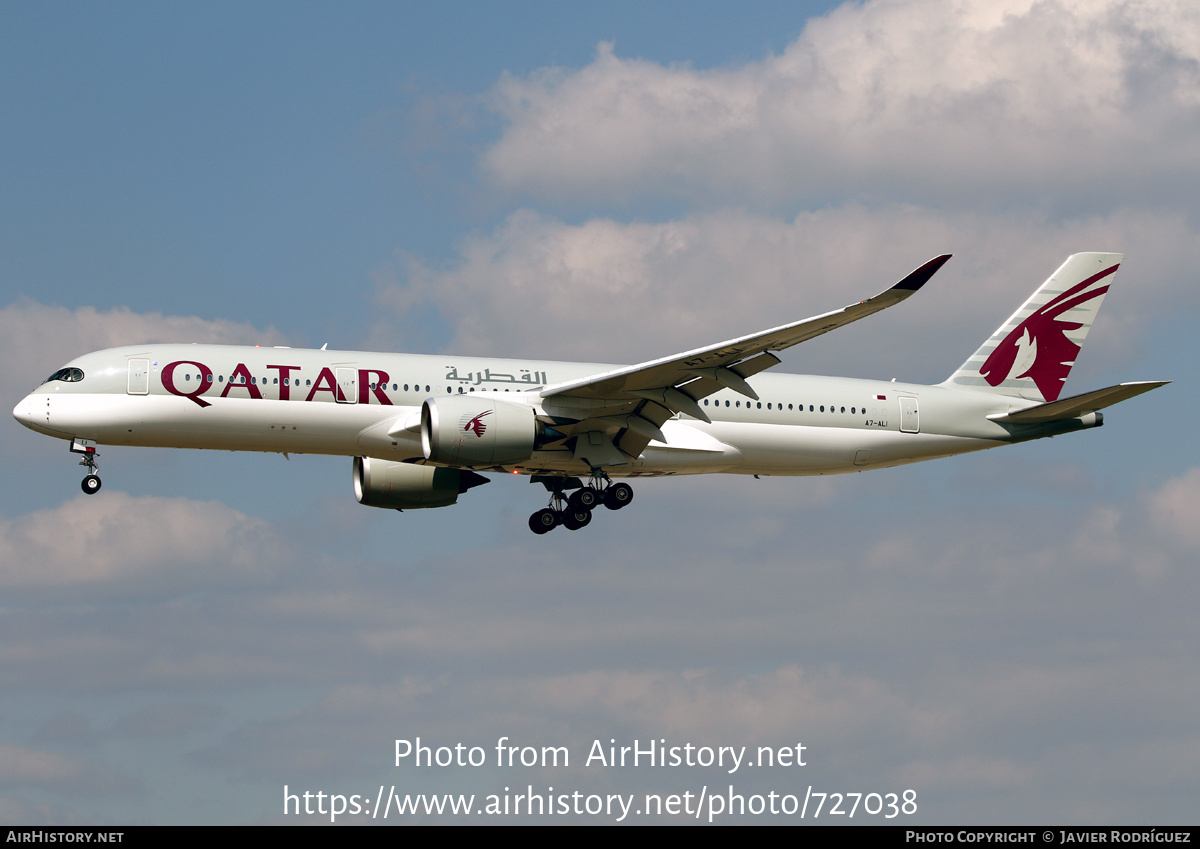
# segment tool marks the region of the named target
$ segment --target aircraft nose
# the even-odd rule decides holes
[[[13,410],[13,415],[16,420],[27,427],[33,428],[37,416],[38,408],[32,394],[22,399]]]

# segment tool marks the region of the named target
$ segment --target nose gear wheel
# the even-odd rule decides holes
[[[88,472],[81,482],[81,488],[84,493],[90,495],[95,494],[101,487],[101,480],[98,474],[98,465],[96,461],[97,454],[94,450],[84,454],[78,465],[84,466]]]

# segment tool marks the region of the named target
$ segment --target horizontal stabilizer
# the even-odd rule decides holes
[[[1078,417],[1107,407],[1165,385],[1171,381],[1139,381],[1116,385],[1060,400],[1036,405],[1013,413],[993,415],[988,417],[991,421],[1017,423],[1039,423]]]

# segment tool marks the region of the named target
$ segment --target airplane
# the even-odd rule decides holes
[[[65,364],[16,406],[13,417],[34,431],[68,441],[84,467],[83,492],[99,492],[98,445],[122,445],[350,456],[355,497],[362,505],[400,510],[445,507],[488,479],[482,472],[526,475],[549,492],[549,505],[529,516],[530,529],[541,535],[561,525],[575,531],[589,524],[596,508],[622,509],[634,497],[629,478],[714,473],[753,475],[824,475],[865,471],[965,453],[1102,426],[1102,409],[1169,383],[1161,380],[1124,383],[1063,398],[1062,389],[1123,256],[1091,252],[1073,254],[947,380],[935,385],[764,372],[782,362],[776,353],[897,304],[916,293],[951,256],[933,258],[875,297],[826,313],[738,338],[631,366],[369,352],[188,344],[147,344],[93,352]]]

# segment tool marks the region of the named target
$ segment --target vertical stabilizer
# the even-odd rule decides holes
[[[1057,400],[1122,258],[1122,253],[1075,253],[942,385],[991,392],[1045,402]]]

